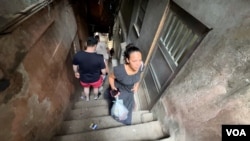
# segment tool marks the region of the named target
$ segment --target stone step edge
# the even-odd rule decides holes
[[[60,129],[57,134],[59,135],[68,134],[73,134],[83,132],[91,131],[93,129],[89,128],[89,127],[91,123],[95,123],[97,126],[97,130],[101,130],[109,128],[113,128],[121,126],[125,126],[125,125],[121,123],[116,121],[110,116],[104,116],[100,117],[97,117],[85,119],[77,120],[65,121],[62,123],[62,127]],[[155,120],[152,113],[134,113],[134,115],[132,121],[132,125],[140,124],[143,123],[150,122]],[[106,122],[101,122],[101,121],[105,121]]]
[[[144,141],[147,138],[149,137],[158,138],[153,140],[157,140],[162,139],[167,137],[167,135],[163,132],[161,127],[159,121],[150,121],[152,122],[143,123],[134,125],[117,127],[100,130],[96,130],[82,133],[72,134],[67,135],[55,136],[52,141],[75,141],[79,141],[85,138],[94,137],[93,140],[100,140],[99,136],[106,135],[110,135],[109,137],[110,139],[120,137],[120,135],[114,134],[112,133],[118,133],[118,134],[125,131],[127,132],[126,139],[133,139],[135,136],[131,134],[134,134],[135,132],[137,136],[138,134],[136,132],[138,131],[147,132],[145,133],[140,133],[140,137],[144,136]],[[153,131],[158,134],[154,134],[150,135],[148,133],[151,133],[145,129],[151,129],[152,126],[152,130],[158,130],[157,132]],[[123,137],[121,138],[124,138],[124,134]],[[146,138],[145,138],[145,134],[146,136]],[[139,138],[138,137],[138,136],[135,137]],[[154,128],[156,129],[153,129]]]
[[[105,99],[97,99],[99,100],[84,101],[79,101],[75,103],[72,107],[72,110],[84,108],[82,107],[93,107],[104,106],[108,105],[108,101]]]

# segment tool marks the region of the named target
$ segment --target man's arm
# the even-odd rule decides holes
[[[73,65],[73,70],[76,74],[78,71],[78,65]]]
[[[80,77],[80,75],[78,71],[78,65],[73,65],[73,69],[75,76],[75,77],[79,79]]]
[[[106,75],[106,68],[102,69],[101,70],[102,75]]]
[[[106,76],[106,68],[102,69],[101,70],[102,75],[101,73],[101,75],[103,79],[104,80]]]

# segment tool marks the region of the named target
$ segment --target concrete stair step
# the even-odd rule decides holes
[[[108,105],[108,101],[105,99],[96,99],[98,100],[83,101],[84,100],[79,101],[74,104],[73,109],[79,109],[84,107],[88,107],[103,106],[107,106]]]
[[[102,90],[101,94],[99,94],[98,100],[100,100],[104,99],[104,93],[103,95],[104,90],[108,89],[106,87],[108,86],[104,86],[103,90]],[[92,91],[91,90],[89,97],[90,97],[90,101],[96,101],[94,99],[94,95]],[[80,102],[80,101],[89,102],[89,101],[84,100],[86,99],[81,99],[80,95],[77,101]]]
[[[105,116],[101,117],[95,117],[86,119],[78,120],[64,121],[60,130],[58,133],[58,135],[68,134],[79,133],[84,132],[91,131],[93,130],[89,127],[91,123],[94,123],[98,125],[97,130],[111,128],[116,127],[125,126],[125,125],[115,120],[110,116]],[[132,124],[136,124],[148,122],[155,120],[153,117],[153,114],[147,111],[135,111],[137,112],[133,112],[132,120]]]
[[[160,125],[159,121],[151,121],[153,122],[148,122],[141,124],[132,125],[128,126],[124,126],[100,130],[95,130],[88,132],[59,136],[55,136],[52,141],[133,141],[138,140],[136,141],[148,140],[146,141],[152,140],[156,140],[160,139],[165,138],[166,135],[164,134]]]
[[[109,110],[108,106],[97,106],[93,107],[84,107],[76,109],[71,110],[67,116],[66,116],[64,120],[68,121],[69,120],[77,120],[87,118],[95,117],[108,116],[109,114]]]
[[[175,139],[171,137],[167,136],[169,137],[166,137],[162,139],[156,140],[159,141],[175,141]]]

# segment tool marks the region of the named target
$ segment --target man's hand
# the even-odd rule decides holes
[[[78,71],[78,65],[73,65],[73,69],[75,76],[75,77],[79,79],[80,77],[80,75]]]
[[[75,77],[79,79],[80,77],[80,76],[79,72],[75,72]]]

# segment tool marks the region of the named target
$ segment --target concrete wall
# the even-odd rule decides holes
[[[120,26],[122,29],[122,31],[124,35],[123,39],[125,39],[126,40],[128,32],[128,31],[130,24],[133,12],[134,6],[135,4],[134,3],[138,1],[127,0],[123,0],[122,2],[120,11],[118,16],[120,21]]]
[[[152,109],[162,123],[165,131],[169,132],[172,140],[179,141],[221,141],[221,124],[250,124],[249,118],[250,114],[249,106],[250,94],[250,48],[249,44],[250,40],[249,34],[250,32],[250,2],[245,0],[235,1],[231,0],[227,1],[219,0],[206,1],[192,0],[173,0],[182,8],[213,30],[211,30],[188,61],[184,66],[156,104]],[[143,55],[144,61],[147,56],[156,35],[157,29],[167,4],[167,0],[149,0],[148,6],[142,28],[141,35],[138,39],[133,28],[133,24],[136,16],[135,9],[132,16],[127,41],[134,43],[143,50]]]
[[[143,60],[145,61],[150,49],[156,33],[158,28],[165,9],[168,2],[168,0],[149,0],[144,18],[141,30],[140,36],[138,37],[133,26],[136,20],[136,15],[138,10],[135,8],[138,8],[138,2],[139,1],[135,2],[134,13],[131,19],[131,23],[129,31],[127,43],[133,43],[139,47],[142,50],[143,54]]]
[[[249,105],[250,95],[250,48],[249,44],[250,40],[249,36],[250,30],[250,1],[206,1],[176,0],[174,1],[195,17],[213,29],[204,39],[196,51],[179,73],[175,79],[168,88],[153,109],[163,123],[165,128],[170,132],[171,138],[177,141],[221,141],[221,124],[250,124],[250,114]]]
[[[70,4],[66,0],[54,2],[49,9],[47,7],[27,19],[12,32],[0,37],[0,59],[1,69],[4,74],[10,81],[10,86],[4,91],[0,92],[0,141],[48,141],[54,134],[63,119],[65,113],[70,104],[70,99],[75,90],[74,85],[76,82],[73,75],[71,59],[75,51],[80,49],[79,40],[77,36],[77,26],[73,11]]]
[[[37,3],[43,3],[42,1],[46,1],[44,0],[3,0],[1,1],[0,16],[0,30],[6,26],[12,19],[19,16],[26,15],[28,12],[29,14],[28,8],[33,6]],[[46,2],[44,2],[45,5]]]

